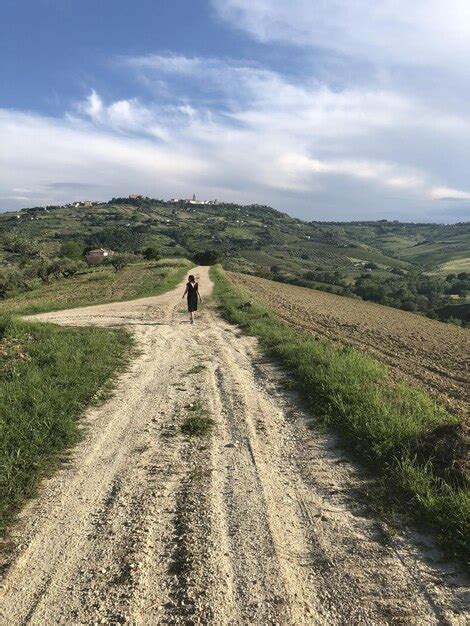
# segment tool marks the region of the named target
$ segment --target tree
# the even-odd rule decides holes
[[[132,252],[141,248],[143,241],[143,234],[139,229],[139,227],[132,227],[116,226],[101,230],[88,239],[88,244],[94,247],[101,246],[124,252]]]
[[[62,275],[66,278],[72,277],[78,272],[85,267],[85,263],[81,260],[77,260],[66,258],[61,261],[60,267],[60,271]]]
[[[147,260],[151,260],[156,261],[160,260],[161,257],[160,252],[156,247],[151,246],[144,249],[143,253],[143,257]]]
[[[81,258],[83,253],[82,246],[75,241],[71,240],[63,243],[62,244],[59,251],[59,256],[77,260]]]
[[[219,263],[222,259],[221,253],[215,250],[207,250],[199,252],[194,255],[194,262],[200,265],[213,265]]]
[[[13,290],[17,290],[23,288],[24,282],[21,272],[16,269],[8,268],[0,268],[0,299],[4,299],[8,297],[8,292]]]
[[[24,275],[26,279],[40,278],[44,282],[49,282],[50,277],[56,269],[50,258],[42,254],[40,254],[29,263],[24,266]]]
[[[136,260],[136,256],[131,254],[121,253],[117,253],[112,255],[110,259],[110,263],[114,268],[117,271],[121,270]]]
[[[37,255],[40,251],[39,244],[33,240],[17,234],[11,233],[13,234],[7,234],[3,239],[3,246],[5,250],[18,254],[25,259],[31,258]]]

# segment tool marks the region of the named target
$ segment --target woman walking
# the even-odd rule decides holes
[[[187,293],[187,299],[189,316],[191,324],[194,324],[194,313],[197,309],[198,299],[202,302],[202,300],[198,290],[198,284],[195,280],[194,275],[189,275],[188,280],[185,291],[182,297],[184,298]]]

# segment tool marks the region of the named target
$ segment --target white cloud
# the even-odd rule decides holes
[[[82,112],[94,119],[94,120],[98,120],[102,117],[104,110],[103,102],[100,96],[93,90],[92,90],[90,94],[85,101],[81,107]]]
[[[152,110],[144,106],[135,98],[116,101],[106,106],[98,93],[93,89],[85,100],[75,104],[76,113],[83,116],[91,121],[98,126],[111,128],[116,131],[135,133],[139,133],[161,139],[168,140],[169,137],[165,129],[158,123]],[[72,122],[75,115],[69,114],[69,118]]]
[[[306,217],[343,218],[352,217],[376,217],[380,208],[381,215],[425,219],[430,200],[454,198],[464,200],[466,192],[447,188],[465,186],[456,172],[449,173],[448,164],[454,151],[465,150],[470,141],[470,118],[439,111],[405,94],[373,85],[335,90],[316,81],[292,81],[274,71],[251,64],[223,60],[156,55],[121,60],[151,86],[165,84],[165,98],[130,98],[107,102],[94,90],[61,120],[0,110],[0,134],[5,148],[0,166],[0,192],[3,198],[17,196],[7,207],[25,204],[18,196],[31,198],[29,204],[43,204],[73,200],[72,194],[98,199],[135,192],[161,197],[180,196],[196,190],[198,194],[244,202],[270,203],[282,209],[298,209]],[[14,188],[34,189],[34,194],[16,193]],[[446,202],[439,204],[445,213]]]
[[[447,187],[437,187],[430,190],[430,197],[435,200],[454,200],[459,201],[461,200],[466,201],[470,200],[470,191],[464,191]]]
[[[394,188],[414,191],[424,189],[426,185],[426,178],[419,172],[414,173],[409,169],[401,168],[395,164],[377,161],[357,160],[324,160],[312,159],[300,154],[286,154],[282,160],[283,166],[294,175],[300,176],[311,173],[318,174],[336,174],[349,176],[358,180],[370,181]]]
[[[220,16],[235,27],[244,29],[261,42],[282,41],[301,46],[316,46],[376,62],[397,63],[408,65],[444,65],[455,63],[467,66],[470,49],[470,3],[466,0],[383,0],[289,0],[211,0]]]
[[[163,189],[168,193],[173,189],[183,187],[206,171],[205,161],[196,155],[190,155],[144,138],[116,135],[107,130],[90,126],[71,118],[60,120],[15,112],[0,109],[0,133],[2,148],[0,155],[0,194],[11,197],[13,189],[27,186],[35,190],[29,197],[30,203],[49,203],[73,200],[73,185],[67,184],[64,189],[58,182],[72,180],[76,181],[80,196],[88,189],[98,190],[100,198],[108,198],[114,195],[127,194],[131,188],[155,196]]]

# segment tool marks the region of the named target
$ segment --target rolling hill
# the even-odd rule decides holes
[[[108,202],[85,206],[36,207],[0,214],[0,261],[3,274],[28,265],[39,253],[53,259],[60,255],[62,243],[77,242],[80,250],[100,246],[105,246],[124,253],[138,253],[150,246],[156,247],[163,257],[191,257],[198,251],[214,249],[220,253],[227,268],[278,280],[371,300],[412,311],[419,311],[434,317],[466,320],[468,313],[468,266],[470,262],[470,223],[449,225],[390,222],[305,222],[267,206],[255,205],[243,206],[232,204],[203,205],[148,199],[116,198]],[[1,290],[7,294],[18,290],[14,282]],[[451,278],[446,284],[445,277],[450,274]]]

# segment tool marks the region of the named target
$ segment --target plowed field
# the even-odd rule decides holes
[[[366,351],[389,366],[393,377],[404,380],[428,392],[452,411],[465,417],[465,438],[468,444],[470,434],[469,405],[469,395],[470,331],[436,321],[411,313],[376,304],[300,287],[273,282],[268,280],[243,274],[229,273],[231,280],[238,286],[248,289],[256,299],[273,311],[287,323],[321,338],[325,338]]]

